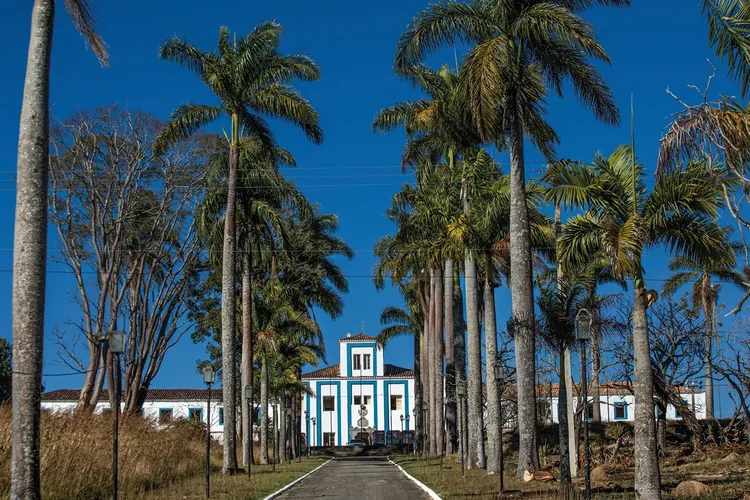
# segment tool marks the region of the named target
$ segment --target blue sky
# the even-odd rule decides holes
[[[290,173],[310,199],[319,203],[326,212],[340,215],[341,234],[356,251],[356,259],[342,264],[350,278],[350,292],[345,298],[345,314],[337,321],[321,320],[331,364],[337,362],[337,340],[349,331],[358,333],[364,320],[366,333],[377,334],[381,308],[400,301],[394,291],[377,292],[372,283],[373,243],[393,228],[383,216],[393,194],[405,180],[398,167],[404,134],[374,135],[369,126],[380,107],[417,95],[408,85],[396,79],[391,70],[396,40],[415,13],[427,6],[426,0],[383,0],[376,2],[278,0],[271,2],[224,2],[132,0],[128,2],[92,2],[101,32],[110,49],[111,67],[102,69],[91,51],[86,49],[61,5],[57,13],[52,60],[51,113],[64,118],[76,110],[111,104],[148,111],[163,119],[183,101],[214,102],[197,78],[177,65],[157,59],[157,47],[174,33],[208,50],[215,47],[220,25],[245,34],[260,20],[277,19],[285,28],[281,49],[287,52],[306,52],[322,67],[322,80],[298,86],[320,113],[326,138],[322,147],[309,144],[301,133],[280,123],[273,124],[279,142],[295,154],[300,169]],[[704,85],[711,69],[706,59],[714,59],[707,40],[707,26],[696,0],[634,1],[632,9],[594,9],[584,15],[597,28],[602,43],[612,59],[612,65],[600,67],[612,89],[625,119],[621,128],[599,125],[568,90],[563,100],[551,98],[549,120],[560,136],[559,156],[587,161],[595,151],[610,152],[616,145],[629,141],[629,101],[634,93],[636,108],[636,140],[639,156],[652,173],[660,136],[670,114],[681,108],[664,90],[668,87],[690,103],[700,98],[687,84]],[[11,337],[10,312],[14,195],[18,125],[28,43],[31,2],[10,2],[6,7],[0,38],[6,75],[0,82],[0,285],[0,334]],[[193,364],[204,352],[187,337],[169,353],[155,384],[159,387],[191,387],[201,383]],[[68,274],[49,274],[47,282],[46,329],[50,340],[52,329],[77,313],[69,295],[74,283]],[[655,251],[646,261],[650,286],[659,290],[667,274],[666,259]],[[397,340],[389,347],[385,362],[410,366],[411,340]],[[50,341],[45,352],[45,374],[65,373],[69,370],[59,364],[55,347]],[[737,93],[735,88],[725,77],[725,66],[715,62],[719,71],[712,88],[713,95]],[[81,380],[80,376],[44,377],[46,388],[77,387]],[[506,289],[497,293],[498,325],[505,325],[511,300]],[[534,176],[544,163],[538,152],[528,149],[528,176]],[[452,51],[431,57],[430,64],[453,63]],[[730,303],[736,294],[728,291],[725,298]],[[63,268],[50,262],[49,270]]]

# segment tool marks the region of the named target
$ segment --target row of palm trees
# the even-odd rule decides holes
[[[706,276],[696,291],[709,324],[716,304],[708,275],[744,286],[726,230],[717,223],[726,192],[737,184],[721,165],[703,158],[688,158],[677,168],[665,169],[653,190],[645,187],[643,165],[637,161],[633,145],[617,147],[608,157],[597,153],[590,164],[555,160],[556,133],[544,120],[548,91],[560,94],[563,82],[570,81],[580,101],[605,123],[618,124],[620,119],[612,94],[590,60],[610,61],[590,25],[578,15],[591,5],[628,6],[628,1],[553,1],[479,0],[434,4],[418,14],[398,41],[394,71],[421,91],[425,97],[384,108],[376,117],[372,128],[378,132],[404,128],[407,138],[401,165],[415,170],[416,182],[396,194],[388,214],[398,230],[377,243],[376,286],[383,286],[389,276],[405,297],[406,309],[387,309],[381,318],[386,325],[380,340],[407,333],[414,335],[418,409],[417,428],[426,453],[437,454],[456,446],[455,384],[468,381],[468,465],[497,473],[500,441],[499,390],[494,372],[498,360],[494,288],[506,282],[512,289],[512,307],[508,331],[514,341],[519,447],[518,475],[537,469],[535,359],[536,333],[560,353],[561,374],[568,370],[575,311],[584,306],[594,313],[594,366],[602,364],[597,343],[608,323],[603,312],[607,300],[596,291],[602,283],[633,284],[632,332],[635,357],[633,380],[637,407],[635,429],[635,490],[643,498],[659,498],[660,482],[653,404],[654,386],[661,392],[673,390],[653,378],[649,348],[647,308],[657,295],[646,287],[643,253],[650,247],[662,248],[674,255],[673,269],[685,268],[692,274],[678,275],[666,286],[669,293],[698,274]],[[426,56],[454,43],[467,44],[467,52],[454,71],[446,67],[436,71],[421,64]],[[523,140],[528,139],[550,160],[548,171],[539,182],[526,183]],[[510,154],[510,173],[504,176],[490,154],[488,147]],[[568,456],[567,415],[560,415],[561,453]],[[465,347],[462,314],[460,274],[465,278],[466,343]],[[541,213],[543,201],[554,204],[555,221]],[[575,214],[562,225],[560,209],[574,210]],[[570,467],[563,466],[561,483],[570,484]],[[710,377],[710,339],[706,347],[706,374]],[[560,400],[564,398],[569,377],[563,377]],[[443,395],[448,398],[443,425]],[[482,330],[486,373],[482,365]]]

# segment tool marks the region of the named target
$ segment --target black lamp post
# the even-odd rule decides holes
[[[105,333],[100,339],[101,342],[108,344],[108,348],[113,357],[112,363],[113,369],[114,396],[115,406],[112,410],[113,416],[113,460],[112,464],[113,490],[113,499],[117,500],[118,496],[118,449],[119,427],[120,399],[120,354],[124,353],[125,343],[125,332],[115,330]]]
[[[248,408],[247,407],[248,417],[248,423],[246,431],[248,439],[247,440],[247,454],[248,458],[247,469],[247,474],[250,478],[253,459],[252,449],[253,445],[253,403],[252,399],[253,395],[252,385],[246,385],[244,389]]]
[[[315,440],[315,436],[316,422],[317,421],[316,417],[311,417],[311,420],[313,429],[310,440],[310,445],[311,447],[314,440],[316,442]]]
[[[272,464],[272,471],[276,471],[275,470],[276,461],[278,456],[277,441],[277,417],[279,408],[278,401],[274,399],[273,404],[272,429],[272,447],[273,451]]]
[[[310,442],[311,444],[310,437],[310,417],[307,409],[304,411],[306,427],[305,428],[306,434],[307,448],[307,453],[308,459],[310,456]]]
[[[465,446],[463,437],[464,423],[464,408],[463,401],[466,396],[466,384],[460,379],[456,385],[456,394],[459,400],[460,411],[459,414],[459,422],[460,428],[459,439],[461,460],[462,472],[462,477],[465,477]]]
[[[211,421],[210,411],[211,397],[211,386],[215,380],[215,371],[210,363],[203,368],[203,376],[204,382],[207,386],[207,401],[206,424],[206,474],[205,478],[206,498],[210,498],[210,443]]]
[[[410,419],[410,415],[408,413],[405,417],[406,425],[408,431],[408,429]],[[407,441],[407,447],[406,449],[408,454],[408,447],[409,443]]]
[[[504,454],[503,431],[504,421],[502,409],[502,398],[504,386],[504,364],[502,360],[498,359],[495,366],[495,377],[497,382],[498,392],[498,407],[500,427],[500,432],[499,436],[500,440],[499,447],[499,482],[500,494],[502,495],[504,491]]]
[[[591,496],[590,477],[590,455],[588,422],[589,418],[588,405],[587,380],[587,370],[586,343],[590,338],[591,314],[585,309],[580,309],[576,316],[576,338],[580,341],[582,350],[581,353],[582,377],[584,408],[584,435],[585,457],[585,500],[590,500]]]
[[[401,427],[400,442],[400,446],[402,450],[402,454],[403,452],[403,439],[404,423],[405,417],[402,413],[400,416]]]

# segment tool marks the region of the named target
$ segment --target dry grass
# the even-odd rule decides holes
[[[122,417],[120,426],[119,465],[119,489],[121,498],[181,498],[188,496],[200,498],[204,491],[203,480],[205,473],[205,431],[202,425],[179,419],[167,429],[158,429],[140,417]],[[43,413],[41,431],[41,485],[43,499],[100,499],[111,498],[112,478],[112,421],[110,416],[103,416]],[[245,477],[224,478],[220,472],[222,449],[215,443],[212,448],[212,467],[217,498],[251,498],[250,489],[274,491],[320,463],[316,460],[301,464],[276,466],[280,472],[273,474],[260,473],[263,467],[258,467],[257,481],[248,485]],[[0,407],[0,497],[8,497],[10,485],[11,434],[11,409],[7,407]],[[236,492],[237,496],[220,497],[221,488]]]
[[[729,463],[720,461],[726,454],[709,451],[691,455],[690,461],[665,459],[662,464],[662,479],[664,498],[675,498],[670,493],[679,482],[690,479],[701,481],[711,487],[711,495],[702,498],[731,500],[740,498],[744,492],[750,491],[750,454],[744,454],[738,461]],[[393,457],[406,471],[430,487],[444,500],[462,499],[490,499],[499,497],[499,479],[497,475],[489,475],[483,470],[473,469],[465,471],[466,477],[462,477],[461,466],[455,455],[445,457],[441,470],[440,459],[418,459],[411,456]],[[504,498],[531,498],[540,499],[557,498],[558,482],[521,482],[515,476],[515,463],[509,460],[506,465]],[[592,489],[592,497],[598,499],[634,499],[633,484],[633,467],[613,470],[610,476],[612,480],[610,486]],[[573,482],[580,492],[584,485],[582,476]]]

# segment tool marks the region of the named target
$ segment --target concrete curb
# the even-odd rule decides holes
[[[405,471],[400,465],[396,463],[388,456],[388,460],[394,465],[409,479],[413,482],[429,496],[433,500],[442,500],[434,491]]]
[[[332,461],[332,459],[330,459],[311,471],[290,483],[273,493],[272,493],[262,500],[271,500],[279,496],[287,491],[303,480],[311,475],[317,471],[324,466]]]

